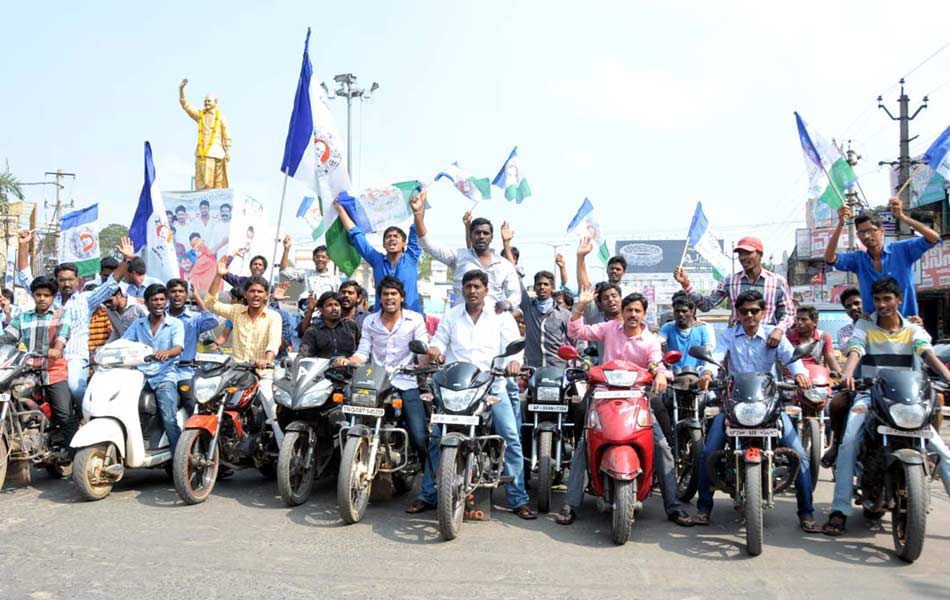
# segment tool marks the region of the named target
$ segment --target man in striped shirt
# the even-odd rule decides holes
[[[765,250],[762,242],[758,237],[747,236],[740,239],[734,250],[737,255],[743,272],[733,274],[721,280],[715,290],[706,296],[696,293],[684,269],[678,266],[674,271],[674,278],[686,291],[692,295],[698,309],[706,312],[721,304],[724,299],[729,298],[733,305],[740,294],[751,289],[759,290],[765,301],[765,314],[761,323],[774,326],[767,342],[768,348],[776,348],[787,330],[794,326],[796,312],[794,304],[786,279],[776,273],[762,269],[762,258]],[[739,320],[734,312],[732,322]]]
[[[881,369],[919,370],[918,357],[946,381],[950,381],[950,372],[933,351],[929,335],[923,328],[903,317],[899,311],[903,298],[902,285],[893,277],[884,277],[872,282],[870,289],[875,309],[874,313],[857,321],[848,346],[848,357],[841,381],[845,388],[853,391],[855,386],[854,374],[860,366],[860,377],[875,377]],[[862,445],[870,397],[867,392],[856,393],[835,463],[835,484],[832,511],[824,528],[826,535],[837,536],[844,532],[847,517],[852,511],[852,484],[857,457]],[[937,432],[932,430],[927,443],[928,450],[939,455],[938,467],[945,490],[950,494],[950,451]]]
[[[63,263],[54,268],[54,274],[59,290],[53,304],[54,309],[61,309],[68,314],[72,327],[71,333],[65,347],[64,356],[68,364],[68,384],[73,403],[80,408],[87,384],[89,361],[89,326],[93,312],[108,299],[114,295],[131,262],[135,255],[131,240],[126,237],[121,240],[116,249],[125,259],[112,273],[103,284],[91,291],[77,292],[77,286],[81,285],[77,266],[72,263]],[[20,281],[29,281],[33,278],[28,262],[30,254],[28,247],[33,238],[33,231],[20,231],[19,236],[19,249],[17,257],[17,276]]]

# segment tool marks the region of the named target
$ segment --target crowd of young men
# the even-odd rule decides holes
[[[493,427],[505,441],[506,493],[513,512],[523,519],[537,518],[525,488],[519,386],[520,367],[566,366],[556,352],[562,344],[593,345],[602,361],[627,360],[653,372],[653,395],[662,396],[672,375],[661,362],[663,348],[684,354],[675,367],[701,371],[700,386],[706,388],[718,372],[687,354],[690,347],[703,346],[714,351],[729,373],[775,372],[776,360],[788,363],[794,345],[816,340],[815,351],[804,359],[840,370],[829,334],[820,332],[815,308],[795,305],[785,278],[762,267],[764,248],[760,239],[747,235],[734,247],[742,270],[723,279],[708,295],[698,294],[682,267],[673,273],[683,289],[673,297],[673,319],[654,334],[646,323],[648,303],[643,295],[621,287],[627,264],[623,257],[611,257],[606,268],[607,281],[592,283],[585,263],[594,243],[584,238],[577,248],[577,293],[570,289],[564,258],[558,255],[559,287],[552,272],[543,269],[532,276],[533,297],[528,291],[508,223],[501,225],[502,253],[493,250],[494,226],[488,219],[464,216],[466,245],[455,250],[436,243],[425,224],[425,190],[410,200],[414,220],[408,234],[399,227],[386,228],[380,252],[338,203],[340,219],[354,245],[373,270],[376,306],[367,311],[365,291],[355,281],[344,281],[330,272],[326,246],[313,250],[315,273],[303,277],[310,293],[301,297],[297,316],[281,309],[276,301],[286,299],[287,282],[273,288],[264,277],[268,263],[262,255],[251,258],[248,277],[230,273],[230,256],[221,259],[208,290],[191,290],[183,279],[152,280],[126,238],[115,249],[122,260],[103,258],[99,275],[82,289],[76,265],[65,263],[34,279],[27,263],[32,233],[20,232],[17,283],[31,290],[35,308],[20,312],[7,289],[0,299],[4,329],[0,342],[22,342],[32,352],[45,355],[43,384],[54,410],[53,420],[66,439],[74,433],[89,372],[90,352],[111,340],[126,339],[151,345],[157,360],[141,367],[154,393],[172,447],[180,434],[175,416],[179,403],[193,411],[194,399],[182,383],[194,376],[191,368],[179,363],[195,358],[200,338],[226,320],[234,359],[255,362],[266,383],[274,360],[289,351],[334,360],[340,365],[358,365],[370,361],[393,371],[416,362],[408,343],[417,340],[429,343],[428,361],[466,361],[484,369],[513,339],[526,338],[525,352],[505,359],[508,382],[498,382],[496,393],[509,401],[493,405]],[[899,356],[901,365],[912,369],[915,354],[949,379],[950,375],[934,356],[929,337],[919,323],[911,275],[914,261],[940,240],[936,232],[904,214],[897,199],[890,200],[892,214],[921,235],[910,240],[885,245],[880,218],[864,212],[853,219],[865,250],[837,254],[837,235],[851,215],[846,207],[839,212],[840,224],[824,258],[831,267],[857,273],[858,288],[846,290],[840,300],[854,322],[838,332],[837,348],[848,357],[841,378],[851,388],[860,362],[863,375],[874,370],[864,358],[886,350]],[[826,466],[837,464],[839,474],[831,516],[823,529],[815,522],[808,461],[803,461],[796,484],[799,523],[804,532],[842,533],[850,507],[850,476],[860,440],[862,413],[851,411],[852,396],[842,392],[832,401],[831,414],[837,445],[824,458]],[[429,429],[416,378],[397,374],[392,382],[402,395],[411,442],[421,456],[428,454],[421,491],[406,512],[419,513],[436,508],[435,467],[438,463],[438,428]],[[681,526],[708,525],[713,504],[708,473],[700,469],[697,513],[691,516],[677,498],[675,470],[662,415],[654,418],[655,468],[668,518]],[[455,304],[431,332],[416,283],[422,250],[452,268]],[[583,501],[587,465],[583,435],[573,453],[565,501],[556,522],[572,524]],[[728,298],[733,306],[733,325],[718,337],[695,314],[718,306]],[[721,449],[725,442],[723,414],[709,428],[703,456]],[[261,385],[267,422],[281,441],[271,384]],[[931,445],[940,456],[943,481],[950,491],[950,451],[935,437]],[[794,428],[784,414],[781,444],[805,454]],[[787,365],[800,388],[811,386],[801,360]],[[280,272],[288,275],[290,237],[285,239]],[[232,286],[232,303],[219,300],[223,281]]]

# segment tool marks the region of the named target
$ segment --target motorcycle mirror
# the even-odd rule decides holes
[[[819,340],[814,340],[810,342],[801,344],[795,347],[790,360],[784,365],[786,366],[797,361],[806,356],[812,353],[819,343]]]
[[[409,348],[412,353],[417,354],[426,354],[428,351],[428,347],[426,343],[419,340],[412,340],[409,344]]]
[[[668,365],[672,365],[680,361],[682,357],[682,352],[673,350],[674,351],[668,351],[663,355],[662,362]]]
[[[696,358],[705,362],[721,366],[719,363],[714,360],[712,353],[706,346],[691,346],[688,351],[689,356]]]
[[[559,358],[566,361],[570,361],[578,358],[579,354],[576,348],[570,345],[563,345],[558,348],[557,354]]]
[[[504,352],[501,356],[508,357],[519,353],[525,348],[526,342],[524,338],[522,338],[512,342],[507,345]]]

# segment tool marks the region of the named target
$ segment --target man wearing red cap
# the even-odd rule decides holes
[[[693,298],[698,309],[705,312],[716,308],[727,296],[734,305],[736,298],[742,293],[751,289],[759,290],[765,301],[765,313],[762,323],[775,326],[770,335],[767,344],[771,348],[776,348],[787,330],[794,326],[796,311],[786,279],[778,274],[763,269],[761,263],[765,248],[759,237],[747,236],[739,240],[734,249],[743,271],[725,277],[709,295],[705,296],[696,293],[684,269],[678,266],[674,271],[674,278]],[[738,320],[734,313],[733,320]]]

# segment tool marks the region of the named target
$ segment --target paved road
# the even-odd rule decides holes
[[[108,499],[94,503],[81,502],[71,481],[53,480],[38,472],[31,487],[6,488],[0,495],[0,599],[173,598],[471,598],[718,598],[755,593],[758,598],[950,598],[946,567],[950,558],[950,503],[938,481],[932,485],[934,501],[923,558],[911,566],[894,559],[889,529],[868,530],[860,517],[852,519],[848,536],[835,540],[822,536],[802,537],[796,526],[793,496],[781,497],[775,510],[766,512],[766,546],[762,557],[750,558],[743,553],[744,536],[728,498],[719,498],[712,527],[681,529],[661,519],[663,505],[656,494],[648,500],[628,545],[616,548],[609,540],[607,515],[595,513],[593,500],[572,527],[558,526],[550,515],[525,523],[503,509],[504,494],[496,491],[494,521],[464,524],[460,538],[448,544],[440,540],[433,513],[412,517],[401,512],[408,498],[371,506],[364,522],[344,528],[336,514],[334,485],[316,491],[307,504],[291,509],[282,505],[274,483],[249,470],[219,483],[208,503],[184,507],[162,470],[130,474]],[[831,485],[825,470],[815,500],[823,520],[830,503]]]

